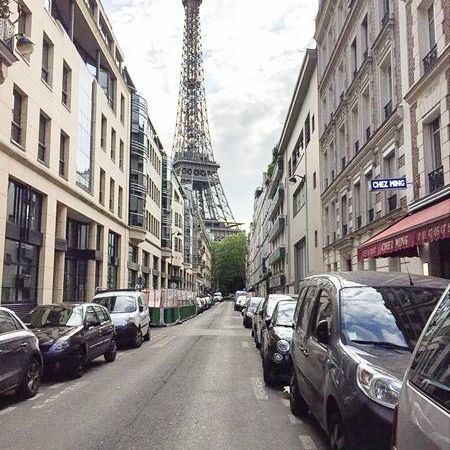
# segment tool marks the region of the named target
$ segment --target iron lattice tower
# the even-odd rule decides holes
[[[236,233],[238,225],[235,221],[218,175],[219,164],[215,161],[211,143],[208,120],[204,81],[203,61],[200,20],[200,6],[203,0],[183,0],[185,14],[182,63],[176,126],[173,147],[173,167],[181,183],[191,191],[195,201],[199,208],[205,223],[205,227],[211,231],[216,239],[221,239],[227,235]]]

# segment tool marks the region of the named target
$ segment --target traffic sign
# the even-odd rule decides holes
[[[377,190],[403,189],[407,189],[407,181],[405,177],[400,178],[380,179],[370,180],[370,190],[376,191]]]

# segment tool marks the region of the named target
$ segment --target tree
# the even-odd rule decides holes
[[[230,236],[221,241],[212,242],[212,254],[213,258],[212,263],[212,269],[214,281],[217,289],[225,294],[232,293],[245,286],[245,267],[246,239],[245,232],[239,234]]]

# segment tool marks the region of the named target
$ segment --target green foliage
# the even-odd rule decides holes
[[[230,236],[221,241],[212,242],[212,257],[213,255],[212,266],[213,276],[217,290],[221,291],[224,294],[232,293],[241,288],[245,285],[245,265],[246,243],[246,237],[244,233]]]

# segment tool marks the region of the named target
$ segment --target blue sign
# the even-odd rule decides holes
[[[370,190],[379,190],[400,189],[407,189],[407,182],[406,178],[393,178],[391,179],[382,179],[370,180]]]

